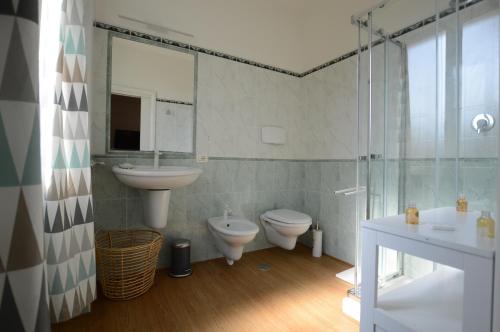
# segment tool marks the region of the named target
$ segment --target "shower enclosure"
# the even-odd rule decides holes
[[[356,201],[356,251],[354,287],[350,294],[360,296],[359,277],[361,245],[359,226],[361,220],[401,214],[410,202],[415,202],[420,210],[446,206],[453,206],[458,196],[463,194],[469,200],[469,210],[489,210],[496,214],[497,127],[494,122],[498,117],[498,80],[499,24],[498,1],[482,0],[457,1],[453,0],[386,0],[371,8],[352,17],[352,22],[358,29],[357,80],[357,183],[351,192]],[[379,284],[403,275],[414,276],[436,268],[434,263],[387,249],[383,249],[379,264]]]

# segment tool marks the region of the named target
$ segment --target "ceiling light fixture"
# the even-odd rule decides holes
[[[195,36],[192,34],[177,30],[159,25],[151,23],[134,18],[123,15],[119,14],[121,15],[118,15],[119,18],[142,24],[146,25],[148,29],[168,35],[169,33],[173,33],[181,35],[192,38]]]

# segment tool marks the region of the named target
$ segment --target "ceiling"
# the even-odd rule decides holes
[[[119,18],[119,14],[194,34],[194,39],[171,33],[168,38],[206,48],[300,73],[355,49],[357,45],[357,29],[349,23],[351,15],[376,4],[379,0],[141,0],[95,0],[95,20],[157,35],[158,32],[148,30],[144,25]]]

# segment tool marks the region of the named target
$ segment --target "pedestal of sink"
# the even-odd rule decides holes
[[[143,204],[144,218],[145,224],[151,227],[156,228],[162,228],[166,227],[167,223],[171,190],[146,190],[141,193]]]

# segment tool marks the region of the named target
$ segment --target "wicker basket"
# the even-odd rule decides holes
[[[99,279],[105,296],[114,300],[128,300],[139,296],[145,293],[153,284],[159,252],[163,241],[163,237],[161,233],[150,230],[128,230],[126,231],[113,231],[101,232],[96,235],[96,254]]]

